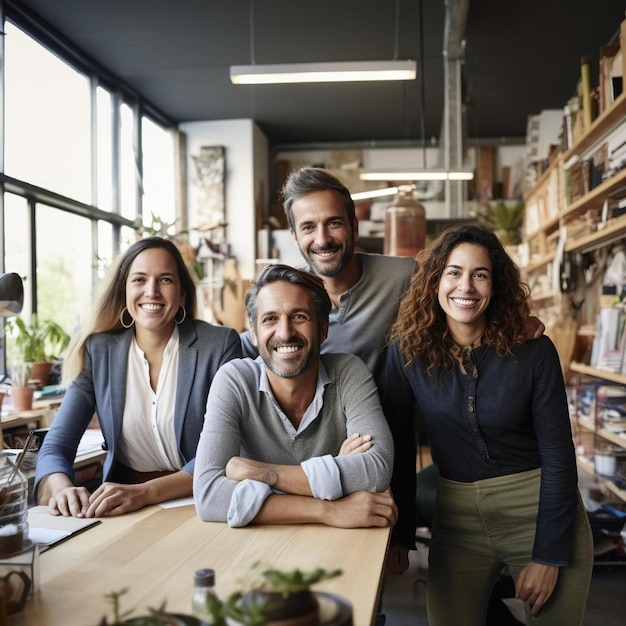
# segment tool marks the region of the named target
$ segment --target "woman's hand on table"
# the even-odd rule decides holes
[[[147,498],[147,490],[145,484],[124,484],[109,482],[104,482],[91,495],[89,499],[89,506],[85,516],[88,517],[102,517],[118,515],[138,510],[150,503]]]
[[[84,487],[77,487],[71,484],[57,490],[50,498],[48,502],[48,507],[50,514],[58,516],[71,516],[81,518],[88,516],[90,492]]]

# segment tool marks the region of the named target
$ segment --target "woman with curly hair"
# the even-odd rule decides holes
[[[427,427],[433,458],[440,473],[429,558],[428,617],[430,626],[484,625],[491,589],[502,570],[507,567],[516,584],[516,597],[526,602],[527,624],[582,624],[593,564],[593,544],[589,522],[578,491],[576,463],[564,383],[557,351],[547,335],[527,342],[524,328],[531,311],[528,287],[521,280],[519,271],[494,234],[474,225],[462,225],[446,230],[424,251],[390,335],[383,404],[394,433],[397,457],[405,460],[394,469],[393,492],[400,504],[416,497],[409,476],[415,473],[414,424],[400,418],[415,412]]]

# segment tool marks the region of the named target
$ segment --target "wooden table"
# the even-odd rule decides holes
[[[380,590],[390,529],[340,529],[319,525],[272,525],[232,529],[225,524],[201,522],[192,505],[166,509],[154,506],[123,516],[102,519],[101,523],[45,551],[40,557],[41,586],[22,612],[10,617],[9,626],[95,626],[103,615],[111,616],[110,606],[103,595],[128,587],[128,593],[123,596],[122,608],[135,610],[137,614],[146,614],[146,607],[157,607],[166,599],[168,611],[189,614],[194,572],[202,568],[213,568],[216,573],[216,592],[223,598],[236,589],[245,588],[245,578],[255,562],[280,568],[310,570],[318,567],[343,569],[343,575],[315,586],[315,590],[338,594],[353,605],[354,626],[368,626],[374,623]]]

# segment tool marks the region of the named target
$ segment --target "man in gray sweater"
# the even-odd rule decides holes
[[[354,202],[348,189],[328,171],[322,168],[304,167],[291,173],[282,189],[283,206],[292,237],[310,271],[321,278],[332,302],[329,322],[328,335],[321,348],[322,353],[348,353],[357,355],[365,362],[373,375],[378,387],[382,389],[386,352],[386,341],[389,328],[396,318],[401,297],[406,292],[417,263],[414,258],[354,252],[359,232]],[[400,573],[408,568],[408,549],[415,549],[415,524],[410,515],[405,515],[406,524],[394,528],[387,568],[389,573]],[[396,473],[402,476],[415,476],[415,461],[408,456],[396,459]],[[415,508],[415,490],[394,494],[396,502],[406,511],[412,512]],[[254,358],[259,354],[248,330],[241,335],[243,355]]]
[[[377,383],[381,386],[386,354],[386,339],[389,328],[397,316],[399,301],[406,291],[416,265],[413,257],[399,257],[355,252],[355,243],[358,237],[358,225],[354,203],[348,189],[328,171],[320,168],[305,167],[293,172],[286,181],[282,191],[284,209],[292,237],[301,254],[308,269],[322,279],[332,302],[328,335],[321,348],[322,353],[354,353],[367,364]],[[256,357],[258,353],[248,330],[241,335],[244,356]]]
[[[320,346],[326,337],[331,303],[322,281],[313,274],[282,265],[272,265],[262,272],[245,299],[254,342],[261,355],[256,359],[234,360],[218,371],[209,393],[204,428],[198,445],[194,481],[194,496],[199,517],[207,521],[227,521],[232,527],[256,523],[297,523],[316,522],[341,527],[393,526],[398,511],[388,489],[393,467],[393,441],[380,404],[376,385],[366,365],[353,354],[320,354]]]

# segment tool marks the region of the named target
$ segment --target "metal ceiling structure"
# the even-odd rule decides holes
[[[442,127],[452,129],[446,154],[452,159],[458,154],[458,121],[441,122],[446,102],[451,116],[463,115],[463,129],[470,140],[517,141],[524,138],[528,115],[549,108],[561,108],[575,92],[583,54],[598,59],[600,46],[610,42],[624,17],[623,0],[603,0],[591,6],[569,0],[393,0],[317,0],[314,4],[289,0],[88,0],[5,0],[7,15],[18,10],[40,18],[62,37],[126,83],[175,124],[190,121],[253,118],[274,148],[287,145],[357,143],[364,145],[419,144],[423,137],[440,139]],[[297,85],[231,85],[228,67],[239,64],[378,60],[412,58],[424,69],[411,83],[368,83]]]

